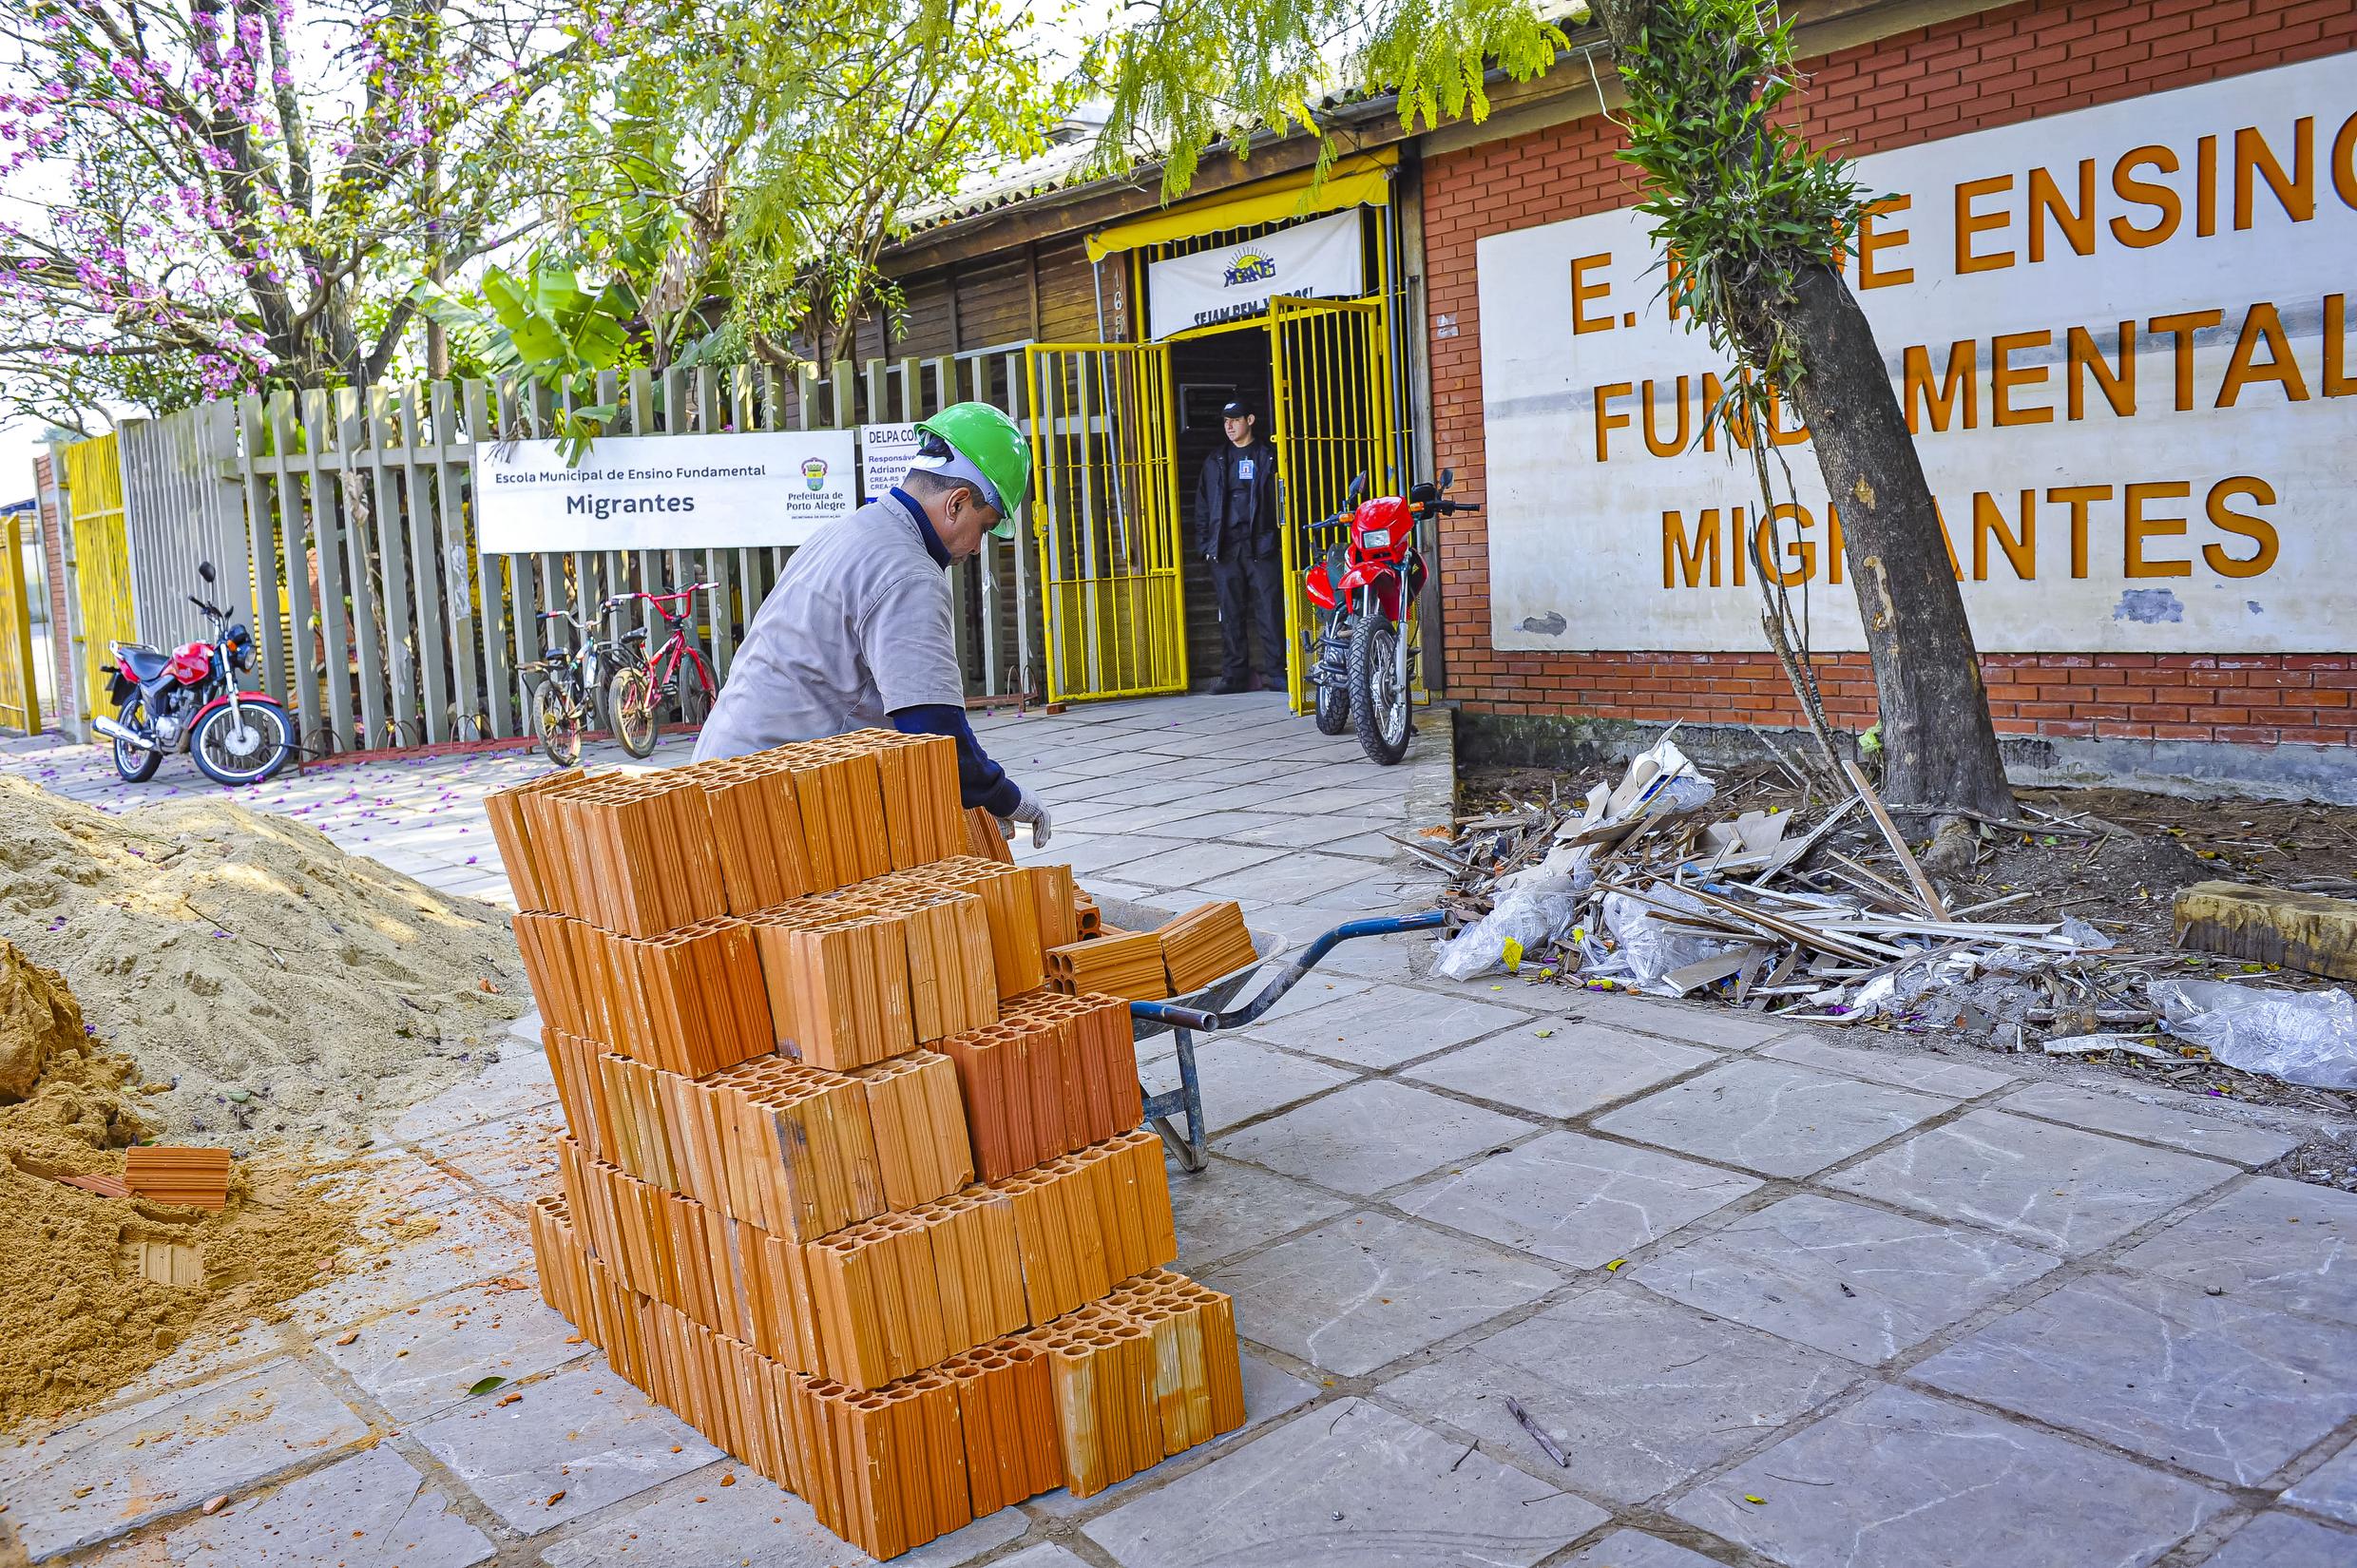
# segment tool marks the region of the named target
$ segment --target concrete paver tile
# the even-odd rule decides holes
[[[1606,1520],[1603,1509],[1565,1494],[1532,1501],[1530,1479],[1364,1401],[1351,1401],[1295,1419],[1216,1462],[1083,1525],[1083,1532],[1127,1568],[1190,1568],[1227,1563],[1347,1563],[1373,1568],[1532,1564]]]
[[[1618,1285],[1587,1291],[1471,1345],[1393,1378],[1378,1391],[1381,1398],[1447,1423],[1481,1439],[1490,1452],[1514,1454],[1554,1482],[1631,1504],[1658,1496],[1842,1391],[1858,1374],[1848,1363]],[[1505,1408],[1511,1396],[1572,1462],[1566,1469],[1553,1465]]]
[[[601,1362],[564,1371],[517,1391],[525,1397],[504,1405],[496,1395],[469,1402],[413,1427],[412,1434],[508,1525],[527,1535],[538,1533],[709,1463],[720,1454],[672,1413],[654,1405]]]
[[[2226,1499],[2204,1488],[2041,1431],[1904,1389],[1886,1387],[1771,1446],[1672,1504],[1674,1515],[1792,1568],[1923,1568],[1928,1564],[2004,1563],[2007,1568],[2138,1568],[2151,1562],[2225,1506]]]
[[[1044,1542],[1025,1549],[1001,1560],[994,1568],[1088,1568],[1080,1559],[1062,1547],[1051,1542]]]
[[[1377,984],[1345,997],[1256,1022],[1252,1032],[1272,1042],[1370,1067],[1384,1068],[1523,1022],[1524,1014],[1469,999],[1434,997],[1399,986]]]
[[[396,1142],[419,1142],[487,1121],[556,1103],[557,1096],[549,1062],[537,1043],[527,1043],[505,1036],[499,1061],[479,1074],[407,1109],[393,1123],[389,1136]]]
[[[1372,874],[1367,862],[1308,851],[1285,851],[1270,848],[1268,859],[1243,869],[1197,880],[1190,885],[1206,897],[1247,899],[1272,903],[1293,903],[1348,886],[1362,884]]]
[[[2302,1138],[2232,1121],[2214,1114],[2147,1102],[2142,1097],[2082,1088],[2057,1082],[2040,1082],[2018,1090],[1996,1103],[1998,1109],[2162,1145],[2251,1167],[2262,1165],[2298,1146]]]
[[[1238,1333],[1341,1375],[1359,1375],[1545,1293],[1559,1283],[1556,1274],[1532,1263],[1382,1214],[1344,1216],[1248,1258],[1207,1272],[1206,1282],[1236,1296]]]
[[[1210,842],[1183,844],[1179,848],[1125,861],[1114,869],[1121,880],[1136,885],[1165,889],[1188,889],[1204,881],[1258,865],[1284,853],[1280,851],[1253,846]],[[1203,902],[1200,897],[1188,902]]]
[[[1285,1371],[1264,1357],[1247,1351],[1241,1355],[1241,1376],[1246,1416],[1245,1425],[1185,1455],[1186,1462],[1250,1441],[1267,1424],[1314,1399],[1321,1390],[1312,1383]],[[1068,1518],[1083,1511],[1103,1512],[1135,1495],[1156,1489],[1171,1478],[1159,1467],[1140,1473],[1091,1497],[1083,1500],[1061,1488],[1033,1499],[1029,1507],[1053,1519]]]
[[[1535,1130],[1533,1124],[1391,1081],[1378,1080],[1345,1087],[1223,1139],[1222,1152],[1340,1191],[1367,1195],[1403,1183],[1451,1161],[1463,1161],[1483,1151],[1521,1138]]]
[[[1027,847],[1017,855],[1019,862],[1069,865],[1080,881],[1120,864],[1189,848],[1187,841],[1173,837],[1120,833],[1093,834],[1084,828],[1079,832],[1054,834],[1047,850],[1032,850]]]
[[[448,1500],[427,1486],[420,1473],[393,1449],[379,1445],[297,1479],[259,1499],[234,1501],[213,1516],[201,1516],[155,1536],[118,1546],[98,1559],[99,1568],[147,1568],[159,1562],[218,1565],[227,1568],[471,1568],[494,1556],[493,1542],[453,1511]]]
[[[1552,1118],[1565,1119],[1581,1115],[1723,1058],[1717,1053],[1596,1025],[1542,1018],[1409,1069],[1401,1076]]]
[[[876,1560],[819,1525],[809,1504],[732,1460],[669,1484],[651,1494],[643,1506],[620,1511],[542,1548],[538,1558],[549,1568],[868,1568]],[[998,1549],[1025,1533],[1031,1521],[1021,1510],[1009,1506],[891,1560],[897,1568],[953,1568]]]
[[[1169,1178],[1181,1269],[1193,1273],[1207,1265],[1347,1209],[1350,1201],[1284,1176],[1214,1156],[1204,1171],[1193,1175],[1172,1168]]]
[[[416,1146],[419,1154],[461,1172],[497,1196],[525,1203],[540,1193],[557,1191],[560,1179],[556,1141],[566,1131],[561,1105],[549,1104],[510,1117],[454,1132]]]
[[[1240,1036],[1200,1037],[1196,1055],[1206,1119],[1215,1133],[1276,1108],[1351,1081],[1358,1075],[1345,1069],[1305,1060]],[[1141,1069],[1140,1078],[1149,1095],[1178,1087],[1179,1076],[1175,1056],[1151,1070]]]
[[[464,1288],[407,1311],[386,1315],[358,1329],[351,1345],[335,1344],[342,1334],[322,1335],[316,1348],[347,1373],[398,1422],[412,1424],[466,1402],[469,1388],[485,1377],[497,1376],[515,1382],[594,1353],[569,1323],[546,1308],[532,1291],[489,1284]]]
[[[2347,1372],[2357,1362],[2357,1329],[2320,1323],[2141,1276],[2101,1273],[2070,1283],[1980,1330],[1912,1369],[1916,1379],[2235,1484],[2255,1484],[2357,1412],[2357,1386]]]
[[[1630,1530],[1618,1530],[1568,1558],[1563,1568],[1719,1568],[1715,1560],[1652,1536]]]
[[[1664,1155],[1567,1131],[1555,1133],[1435,1178],[1394,1197],[1396,1205],[1414,1215],[1577,1268],[1600,1267],[1758,1188],[1756,1179]]]
[[[197,1507],[213,1496],[238,1493],[367,1438],[370,1428],[305,1366],[281,1359],[220,1383],[173,1393],[106,1413],[10,1456],[13,1471],[5,1478],[10,1517],[32,1561],[109,1539],[160,1517]]]
[[[363,1161],[343,1181],[362,1197],[361,1247],[350,1250],[340,1265],[351,1270],[295,1299],[290,1308],[297,1326],[309,1334],[348,1324],[388,1310],[411,1305],[477,1280],[529,1272],[530,1251],[526,1222],[499,1202],[473,1195],[411,1153],[395,1151]],[[390,1251],[370,1252],[370,1243]]]
[[[2121,1255],[2117,1266],[2273,1307],[2357,1326],[2357,1195],[2314,1184],[2262,1176],[2246,1183],[2173,1224]]]
[[[1952,1100],[1832,1076],[1794,1065],[1745,1058],[1658,1092],[1596,1120],[1599,1130],[1783,1176],[1801,1177],[1879,1143],[1952,1106]]]
[[[1675,1041],[1735,1050],[1748,1050],[1792,1034],[1795,1026],[1766,1016],[1730,1008],[1623,993],[1582,990],[1572,1004],[1558,1009],[1590,1023],[1637,1030]]]
[[[2286,1492],[2284,1501],[2347,1524],[2357,1527],[2357,1442],[2353,1442]]]
[[[1959,1100],[1974,1099],[2019,1080],[2016,1076],[1926,1052],[1868,1046],[1842,1046],[1804,1033],[1764,1046],[1758,1053],[1761,1058],[1795,1062],[1845,1076]]]
[[[1649,1260],[1632,1272],[1638,1283],[1687,1304],[1868,1365],[1887,1360],[2057,1265],[2058,1259],[1974,1231],[1938,1226],[1806,1193],[1790,1197]]]
[[[1827,1180],[1829,1185],[1943,1219],[1962,1219],[1997,1230],[2032,1244],[2077,1254],[2099,1247],[2234,1176],[2234,1166],[2146,1148],[2098,1135],[1978,1109],[1888,1150]]]
[[[2203,1560],[2202,1568],[2344,1568],[2357,1558],[2357,1536],[2332,1529],[2289,1514],[2271,1512],[2262,1514],[2235,1533],[2218,1552]]]

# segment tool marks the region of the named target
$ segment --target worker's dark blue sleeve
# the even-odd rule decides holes
[[[1020,787],[982,749],[962,707],[946,704],[925,704],[898,710],[890,716],[899,733],[942,736],[952,739],[957,746],[962,802],[968,807],[981,806],[1001,818],[1011,816],[1021,798]]]

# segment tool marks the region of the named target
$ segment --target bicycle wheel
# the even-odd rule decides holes
[[[642,666],[626,665],[615,671],[606,688],[606,702],[612,733],[633,757],[645,758],[655,750],[658,730],[656,692],[650,676]]]
[[[677,706],[681,722],[691,726],[700,726],[707,720],[713,705],[714,697],[706,683],[709,678],[696,664],[683,662],[677,674]]]
[[[553,764],[560,768],[570,767],[580,760],[582,745],[582,717],[580,706],[557,679],[544,680],[534,692],[534,709],[537,732],[544,751]]]

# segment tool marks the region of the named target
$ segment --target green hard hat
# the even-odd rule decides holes
[[[998,538],[1013,538],[1016,515],[1026,498],[1032,474],[1029,446],[1021,427],[1006,413],[986,402],[968,401],[952,404],[917,425],[919,430],[938,436],[982,478],[990,493],[984,496],[1002,516],[992,532]]]

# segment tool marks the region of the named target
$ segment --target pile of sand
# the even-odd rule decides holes
[[[246,810],[224,797],[154,804],[110,817],[14,778],[0,777],[0,936],[14,940],[31,959],[67,974],[95,1035],[137,1062],[140,1111],[163,1132],[242,1149],[278,1135],[356,1144],[404,1108],[494,1061],[505,1028],[529,1003],[506,915],[480,902],[441,893],[364,857],[348,855],[312,828]]]
[[[269,1162],[236,1162],[228,1206],[220,1213],[103,1197],[55,1180],[58,1176],[121,1176],[124,1148],[144,1130],[130,1089],[135,1070],[128,1059],[98,1053],[85,1041],[75,1002],[56,974],[27,964],[12,946],[0,945],[0,1067],[32,1069],[25,1095],[0,1091],[0,1430],[79,1407],[121,1388],[193,1335],[224,1338],[249,1319],[282,1316],[282,1303],[327,1278],[340,1252],[355,1240],[351,1202],[325,1196],[326,1173]],[[164,1284],[148,1276],[176,1269],[183,1282]]]

